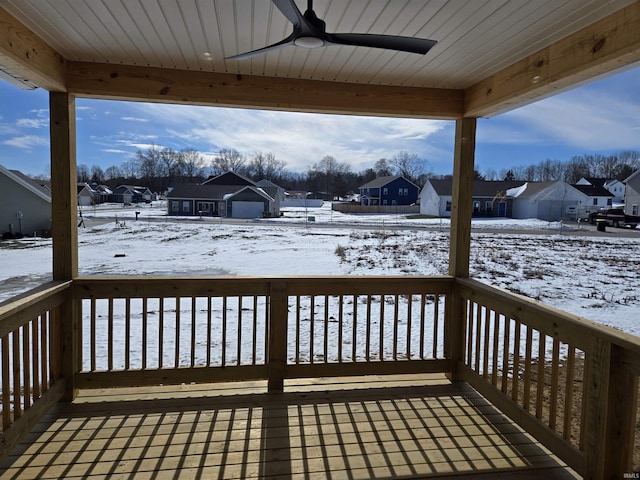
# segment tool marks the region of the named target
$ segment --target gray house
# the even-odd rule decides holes
[[[640,211],[639,207],[640,203],[640,170],[638,170],[623,181],[626,185],[625,194],[625,205],[624,210],[627,215],[640,215]]]
[[[266,191],[272,187],[261,187],[251,180],[233,172],[228,172],[209,179],[201,184],[177,184],[167,195],[167,215],[198,216],[216,216],[238,218],[261,218],[267,216],[279,216],[279,203]]]
[[[16,235],[49,235],[51,226],[51,194],[46,185],[41,182],[33,180],[16,170],[8,170],[0,165],[0,233],[4,238]]]

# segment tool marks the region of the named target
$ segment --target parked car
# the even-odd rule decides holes
[[[588,218],[590,224],[595,225],[599,219],[605,221],[609,225],[617,228],[621,227],[625,227],[635,228],[640,222],[640,216],[626,215],[623,209],[619,208],[604,208],[590,214]]]

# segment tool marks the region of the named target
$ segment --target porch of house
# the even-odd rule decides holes
[[[556,478],[621,476],[634,470],[640,340],[474,280],[444,277],[290,277],[78,278],[70,282],[53,282],[0,305],[3,473],[6,478],[54,478],[127,476],[176,477],[207,475],[220,478],[251,477],[413,478],[458,475],[496,478],[496,474]]]
[[[287,381],[284,393],[267,393],[266,381],[153,387],[83,390],[73,402],[59,404],[39,422],[0,466],[1,478],[29,479],[46,478],[218,478],[233,479],[256,478],[412,478],[460,476],[467,478],[525,478],[571,479],[580,477],[555,455],[525,432],[464,382],[453,384],[442,375],[415,374]]]

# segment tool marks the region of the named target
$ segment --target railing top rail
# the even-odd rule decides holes
[[[121,276],[117,277],[79,277],[74,280],[75,293],[81,298],[104,297],[130,298],[142,296],[151,297],[238,295],[269,295],[270,286],[276,283],[286,283],[289,295],[301,295],[380,294],[450,293],[453,288],[454,278],[450,276],[253,276],[249,277],[223,276],[178,277],[170,276],[157,277],[139,276]]]
[[[36,316],[61,304],[70,292],[72,281],[51,281],[41,285],[7,301],[0,303],[0,337],[26,323]]]
[[[526,297],[497,287],[491,286],[474,279],[456,278],[456,285],[473,291],[479,291],[495,298],[500,302],[501,306],[500,312],[517,317],[523,312],[532,312],[542,317],[552,318],[552,323],[549,328],[552,334],[560,329],[570,332],[570,335],[578,339],[582,338],[591,339],[595,336],[606,342],[622,347],[635,357],[640,357],[640,337],[635,336],[605,325],[600,324],[576,315],[571,314]]]

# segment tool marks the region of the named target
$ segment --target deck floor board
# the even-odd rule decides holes
[[[283,394],[267,394],[265,382],[83,391],[72,404],[60,404],[41,421],[10,456],[0,466],[0,478],[30,479],[41,478],[221,478],[330,478],[334,479],[474,477],[481,478],[577,478],[575,474],[546,449],[537,443],[466,384],[451,384],[442,375],[375,377],[287,382]]]

